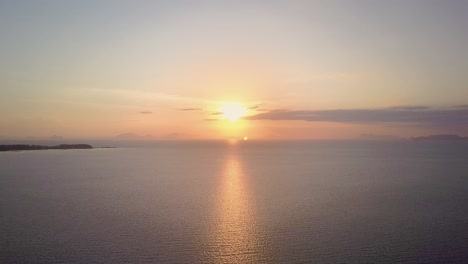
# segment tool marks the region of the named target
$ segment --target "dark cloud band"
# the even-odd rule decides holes
[[[254,120],[298,120],[316,122],[329,122],[352,123],[422,123],[438,125],[455,125],[464,127],[468,127],[468,107],[464,105],[463,106],[440,108],[435,108],[423,106],[414,106],[396,107],[376,109],[345,109],[323,110],[273,110],[247,117],[247,119]]]
[[[177,110],[181,111],[200,111],[203,109],[199,108],[182,108]]]

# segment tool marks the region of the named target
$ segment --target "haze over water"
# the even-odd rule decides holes
[[[467,143],[445,142],[243,142],[237,143],[159,143],[150,147],[83,150],[56,150],[0,153],[0,227],[1,249],[0,262],[5,263],[321,263],[405,262],[410,263],[460,263],[468,259],[468,212],[466,208],[468,185]]]

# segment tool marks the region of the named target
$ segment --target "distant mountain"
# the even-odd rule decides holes
[[[174,132],[161,136],[160,138],[164,140],[179,140],[190,139],[191,137],[191,135],[189,134]]]
[[[402,138],[396,136],[390,135],[385,135],[371,134],[363,133],[365,134],[360,134],[357,138],[358,140],[381,141],[389,141],[402,140]]]
[[[412,140],[419,141],[453,141],[468,140],[468,137],[463,137],[458,135],[450,134],[440,134],[438,135],[434,135],[417,137],[413,137]]]
[[[64,138],[62,136],[56,135],[55,134],[51,136],[50,139],[51,140],[63,140]]]
[[[138,140],[151,139],[154,138],[150,135],[145,135],[147,136],[141,135],[139,135],[135,133],[123,133],[125,134],[120,134],[115,137],[116,139],[125,140]]]

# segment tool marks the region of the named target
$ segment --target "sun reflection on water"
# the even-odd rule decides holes
[[[248,187],[248,178],[243,171],[239,157],[231,155],[227,158],[225,163],[224,170],[219,183],[218,190],[218,197],[215,221],[210,237],[209,258],[211,263],[269,263],[265,257],[265,247],[263,240],[259,236],[257,225],[255,208]]]

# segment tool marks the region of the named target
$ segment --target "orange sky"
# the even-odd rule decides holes
[[[69,138],[112,138],[124,134],[123,138],[180,139],[220,139],[247,136],[251,139],[353,139],[368,135],[406,137],[438,133],[468,134],[468,51],[467,16],[453,10],[466,10],[466,4],[419,1],[279,1],[238,1],[232,2],[206,1],[197,6],[173,0],[137,3],[125,1],[103,2],[86,1],[70,2],[64,1],[46,5],[26,1],[21,4],[12,1],[2,4],[0,30],[3,42],[0,51],[0,138],[48,138],[53,135]],[[216,113],[225,101],[242,103],[248,110],[246,117],[234,123],[223,119]]]

